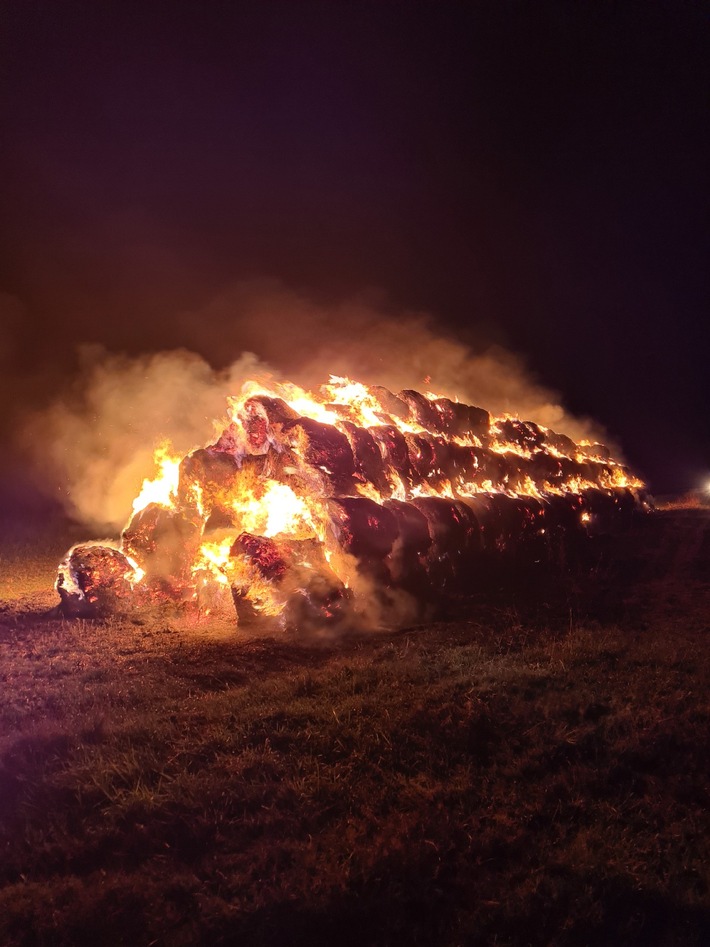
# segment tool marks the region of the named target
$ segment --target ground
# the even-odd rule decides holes
[[[53,612],[53,570],[70,537],[63,533],[44,538],[5,536],[0,568],[0,940],[3,945],[410,945],[702,945],[710,942],[710,655],[710,516],[707,510],[678,508],[654,513],[602,552],[585,577],[540,577],[533,588],[512,585],[453,605],[446,617],[402,629],[315,640],[166,617],[132,621],[65,621]]]

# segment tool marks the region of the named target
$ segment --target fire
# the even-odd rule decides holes
[[[280,534],[294,538],[308,538],[314,535],[313,517],[304,499],[298,496],[290,486],[271,479],[266,482],[259,496],[252,495],[247,499],[235,496],[233,507],[238,516],[245,531],[272,538]]]
[[[217,541],[203,543],[200,547],[200,554],[202,561],[198,563],[198,567],[203,567],[214,571],[216,578],[223,584],[227,582],[225,571],[229,563],[229,557],[230,551],[233,541],[231,537]]]
[[[215,442],[179,458],[166,441],[155,450],[156,476],[144,481],[118,549],[91,544],[72,549],[60,567],[57,589],[68,614],[90,614],[160,603],[194,604],[206,615],[222,610],[277,616],[289,624],[339,620],[364,586],[382,596],[397,588],[419,594],[463,587],[478,574],[481,562],[511,560],[515,549],[534,549],[534,562],[558,558],[565,545],[644,508],[643,484],[602,445],[581,442],[511,415],[492,417],[485,410],[430,393],[406,389],[398,393],[333,375],[316,393],[285,382],[250,382],[228,401],[227,421]]]
[[[164,441],[154,451],[154,463],[158,471],[157,475],[152,479],[144,478],[141,491],[132,504],[134,513],[139,512],[152,502],[162,506],[169,507],[173,505],[177,493],[180,463],[182,458],[171,453],[172,444],[168,441]]]

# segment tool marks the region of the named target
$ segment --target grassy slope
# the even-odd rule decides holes
[[[177,621],[68,623],[49,614],[54,548],[40,561],[27,548],[6,553],[0,568],[0,944],[562,944],[700,945],[710,941],[710,748],[710,663],[706,640],[710,618],[710,520],[699,510],[658,515],[618,546],[615,566],[597,570],[588,583],[538,589],[536,597],[491,599],[446,622],[330,643],[253,636],[219,625],[186,626]]]

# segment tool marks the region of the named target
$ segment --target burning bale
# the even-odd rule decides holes
[[[404,435],[395,425],[377,425],[370,429],[373,437],[379,447],[388,477],[393,486],[400,484],[405,490],[412,486],[413,477],[407,445]]]
[[[355,468],[354,477],[362,485],[368,484],[372,486],[380,497],[391,496],[392,488],[387,478],[383,459],[376,441],[370,431],[349,421],[343,421],[339,424],[350,444],[353,455]]]
[[[190,583],[191,569],[201,543],[202,524],[188,517],[180,510],[168,508],[156,503],[152,503],[135,513],[123,532],[121,540],[122,550],[134,561],[141,563],[141,568],[150,582],[167,582],[167,591],[176,593]]]
[[[235,541],[230,551],[230,558],[234,568],[232,572],[232,592],[239,620],[245,622],[254,621],[262,615],[279,615],[286,627],[309,625],[319,620],[331,622],[343,618],[349,599],[349,594],[345,586],[328,566],[322,548],[314,541],[277,542],[266,537],[242,533]]]
[[[138,565],[116,548],[93,543],[83,543],[72,548],[59,566],[56,587],[64,614],[70,617],[96,617],[130,613],[145,603],[138,589],[143,573]]]
[[[223,613],[241,622],[264,616],[298,627],[341,622],[359,608],[359,595],[406,592],[422,600],[483,589],[497,571],[573,567],[585,561],[584,550],[627,525],[645,506],[643,484],[601,444],[577,444],[570,438],[516,417],[493,418],[483,409],[407,388],[397,394],[332,376],[316,396],[290,385],[249,386],[245,393],[229,400],[229,415],[216,442],[176,459],[163,448],[155,455],[161,475],[145,483],[117,548],[90,542],[73,548],[61,564],[56,586],[65,615],[89,617],[126,613],[165,602],[209,614]]]
[[[353,478],[355,473],[355,466],[352,449],[346,436],[332,424],[325,424],[306,417],[301,417],[283,424],[282,435],[282,442],[288,445],[305,469],[311,472],[319,472],[323,475],[322,492],[326,494],[343,492],[348,493],[354,488]]]

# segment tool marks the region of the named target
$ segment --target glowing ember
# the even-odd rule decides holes
[[[569,437],[512,416],[491,418],[487,411],[439,396],[407,389],[398,394],[333,375],[317,394],[292,385],[250,383],[229,401],[228,423],[215,443],[178,459],[164,443],[154,452],[158,475],[144,482],[118,549],[88,543],[72,549],[60,567],[57,589],[67,614],[93,615],[169,602],[194,605],[205,614],[237,608],[237,614],[278,616],[287,624],[339,621],[366,591],[382,601],[405,590],[418,598],[471,589],[492,563],[517,568],[522,562],[559,562],[570,545],[616,527],[645,506],[643,486],[603,445],[573,442]]]

